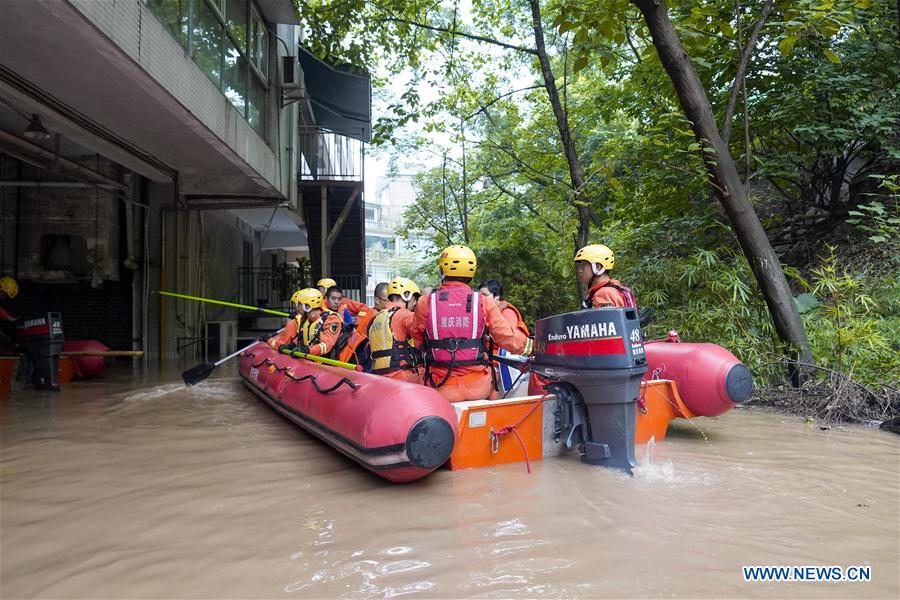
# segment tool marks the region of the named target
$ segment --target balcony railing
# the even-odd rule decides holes
[[[290,310],[290,297],[295,291],[285,279],[284,272],[270,268],[262,267],[243,267],[238,269],[238,277],[240,289],[240,303],[246,305],[285,311]],[[343,291],[344,296],[358,301],[365,296],[362,286],[362,278],[358,276],[332,276]]]
[[[364,174],[363,164],[364,154],[364,143],[356,139],[314,127],[300,127],[302,158],[299,176],[301,180],[362,181]]]

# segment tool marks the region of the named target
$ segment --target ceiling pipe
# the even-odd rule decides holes
[[[128,187],[122,183],[64,157],[59,157],[58,162],[62,170],[69,171],[98,184],[104,184],[122,192],[128,192]],[[57,159],[55,153],[40,146],[23,139],[4,130],[0,130],[0,141],[6,144],[40,157],[52,162]]]
[[[0,180],[0,187],[25,187],[48,188],[95,188],[108,189],[112,191],[117,191],[116,187],[106,184],[96,183],[51,181],[35,181],[13,180]]]

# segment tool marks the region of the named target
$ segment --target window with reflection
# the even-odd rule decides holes
[[[250,0],[143,0],[164,26],[185,49],[208,78],[261,136],[265,138],[268,92],[268,61],[270,36],[258,9]]]
[[[147,7],[153,12],[168,31],[179,43],[184,48],[188,48],[188,38],[190,7],[191,0],[146,0]]]
[[[194,13],[195,25],[192,38],[192,54],[195,61],[208,78],[221,90],[222,74],[222,55],[223,31],[218,16],[207,2],[199,0],[195,2]]]

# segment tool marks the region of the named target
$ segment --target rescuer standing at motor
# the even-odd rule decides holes
[[[388,301],[385,309],[375,316],[368,331],[370,349],[372,360],[372,373],[400,380],[421,383],[421,378],[418,371],[412,332],[415,320],[413,310],[419,295],[419,288],[413,281],[402,277],[395,277],[388,285]]]
[[[497,345],[512,353],[530,355],[533,347],[533,341],[509,324],[493,301],[472,290],[468,285],[475,274],[477,261],[471,248],[454,244],[443,251],[438,260],[442,281],[441,287],[433,291],[429,296],[421,298],[416,308],[413,337],[417,347],[422,347],[426,357],[424,384],[436,388],[451,402],[495,397],[492,383],[494,374],[485,343],[485,333],[489,333]]]
[[[284,344],[274,344],[278,337],[269,340],[269,344],[278,350],[282,345],[316,356],[330,357],[341,333],[341,319],[337,314],[324,308],[322,294],[314,288],[307,288],[295,293],[299,307],[299,314],[295,317],[296,325],[296,332],[294,337],[290,339]]]
[[[600,308],[605,307],[638,308],[632,290],[617,280],[611,279],[608,273],[613,269],[615,262],[614,254],[607,246],[598,244],[584,246],[575,255],[576,271],[579,281],[589,289],[587,297],[582,304],[582,308]]]
[[[14,324],[15,318],[0,305],[0,347],[12,348],[14,344],[12,340],[14,336]],[[13,299],[17,296],[19,291],[17,282],[12,277],[4,277],[0,279],[0,301],[8,299]]]

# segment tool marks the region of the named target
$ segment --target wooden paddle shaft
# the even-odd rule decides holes
[[[110,350],[106,351],[65,351],[61,352],[61,356],[68,356],[72,357],[85,356],[108,357],[140,357],[144,355],[144,351],[130,350]]]

